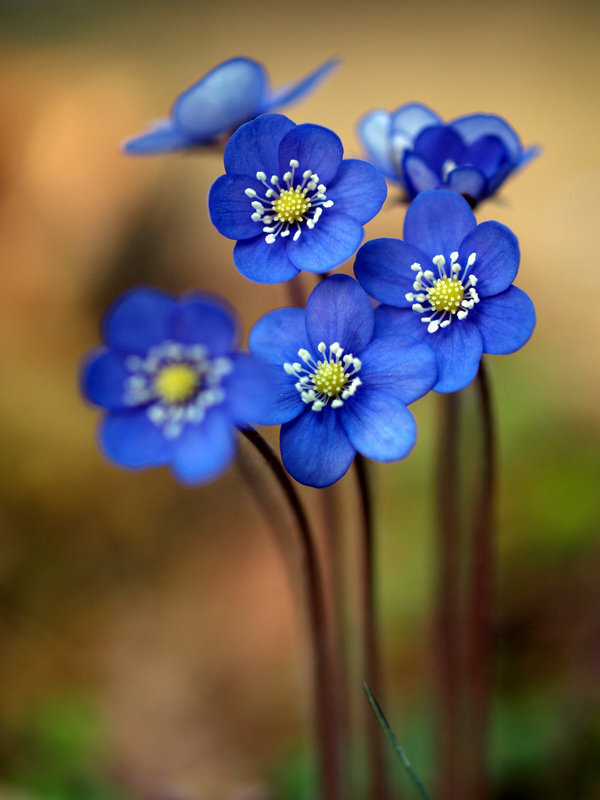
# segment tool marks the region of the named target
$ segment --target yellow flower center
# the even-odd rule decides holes
[[[328,362],[320,362],[314,374],[313,379],[314,387],[318,393],[331,397],[337,396],[347,384],[348,379],[342,363],[332,360]]]
[[[199,377],[197,372],[191,365],[184,363],[173,363],[162,368],[158,373],[154,379],[154,387],[159,398],[169,404],[183,403],[187,401],[194,395],[198,388],[199,384]]]
[[[289,223],[289,224],[302,221],[311,206],[310,200],[306,198],[307,192],[305,188],[299,186],[281,191],[280,196],[273,202],[274,220],[278,222]]]
[[[464,288],[462,283],[455,277],[446,277],[435,280],[428,292],[427,298],[432,307],[436,311],[446,311],[454,314],[460,309],[464,296]]]

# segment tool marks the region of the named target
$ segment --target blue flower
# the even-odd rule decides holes
[[[312,291],[305,309],[287,308],[272,311],[257,322],[250,334],[250,350],[270,366],[277,389],[270,409],[261,421],[267,424],[282,424],[280,438],[282,460],[288,472],[297,480],[310,486],[321,487],[334,483],[348,470],[357,451],[367,457],[379,461],[390,461],[405,457],[415,443],[416,429],[414,418],[406,406],[425,394],[436,381],[437,371],[432,350],[423,344],[408,343],[374,333],[374,313],[368,296],[351,277],[336,274],[324,280]]]
[[[528,341],[535,327],[535,310],[528,296],[512,284],[518,270],[520,257],[518,241],[509,229],[494,220],[478,224],[467,202],[453,191],[424,191],[408,207],[404,227],[404,240],[385,238],[369,241],[358,251],[354,267],[356,278],[370,295],[384,304],[376,309],[376,332],[381,335],[409,336],[426,343],[435,351],[439,372],[438,381],[433,388],[441,393],[458,391],[471,382],[475,376],[483,353],[506,354],[516,351]]]
[[[277,283],[291,279],[303,270],[321,274],[339,265],[355,252],[363,238],[363,225],[379,212],[387,193],[385,182],[376,168],[364,161],[352,159],[342,160],[343,148],[339,137],[329,129],[311,124],[297,125],[283,115],[262,115],[238,129],[225,148],[224,161],[226,173],[215,181],[209,193],[209,210],[212,221],[221,234],[237,241],[232,255],[238,270],[249,279],[262,283]]]
[[[531,147],[524,150],[517,134],[508,123],[499,116],[479,113],[458,118],[446,125],[435,112],[422,104],[410,103],[391,113],[381,110],[370,111],[359,123],[359,135],[370,160],[390,179],[401,184],[409,200],[424,190],[446,188],[463,195],[473,206],[494,193],[510,174],[536,156],[539,148]]]
[[[262,65],[250,59],[239,57],[224,62],[213,69],[176,99],[169,118],[154,123],[148,130],[124,142],[124,151],[131,155],[151,155],[191,148],[212,143],[220,137],[229,135],[241,125],[261,114],[292,103],[310,92],[339,63],[333,58],[301,80],[286,85],[275,91],[270,90],[268,77]]]
[[[162,292],[145,287],[126,292],[111,308],[104,319],[103,330],[106,345],[92,352],[84,363],[81,378],[82,391],[88,400],[106,410],[100,430],[101,446],[107,456],[124,467],[141,468],[170,463],[177,477],[185,482],[196,483],[211,480],[225,470],[235,455],[234,426],[246,424],[263,414],[272,389],[265,368],[249,355],[235,351],[236,324],[230,310],[213,298],[193,294],[178,301]]]

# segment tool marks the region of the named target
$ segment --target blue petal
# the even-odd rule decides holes
[[[514,286],[512,286],[505,291],[493,297],[489,297],[477,304],[473,310],[469,312],[469,320],[473,314],[473,320],[479,330],[483,340],[483,351],[492,354],[506,354],[514,352],[520,348],[528,341],[535,327],[535,310],[532,302],[527,294]]]
[[[363,224],[372,219],[380,210],[387,196],[387,187],[385,181],[379,172],[372,164],[358,159],[348,159],[342,161],[334,181],[327,189],[327,199],[333,201],[335,209],[344,213]]]
[[[207,141],[223,133],[227,133],[258,114],[263,102],[266,83],[266,75],[262,65],[246,58],[235,58],[218,65],[199,81],[179,96],[174,105],[172,115],[177,124],[202,141]]]
[[[146,131],[125,141],[122,146],[123,151],[129,155],[150,155],[171,152],[191,147],[197,144],[196,140],[170,120],[162,120],[151,127]]]
[[[438,364],[438,381],[433,388],[439,392],[456,392],[468,385],[474,379],[478,369],[483,350],[482,339],[476,324],[471,320],[471,311],[468,318],[463,320],[454,319],[448,327],[429,334],[427,341],[435,352]]]
[[[297,126],[286,134],[281,141],[279,148],[279,168],[277,173],[280,177],[290,169],[290,160],[296,159],[300,165],[296,169],[296,174],[299,178],[307,169],[318,174],[320,183],[327,185],[333,180],[340,166],[343,155],[343,148],[340,138],[330,129],[317,125],[306,123]]]
[[[294,308],[284,308],[269,312],[255,323],[249,335],[249,347],[251,352],[267,362],[281,366],[286,362],[297,361],[299,348],[307,349],[308,339],[306,332],[304,309]]]
[[[355,451],[341,425],[339,415],[328,407],[319,412],[313,411],[309,408],[297,418],[283,425],[280,434],[280,445],[283,464],[288,472],[298,481],[307,485],[319,488],[333,484],[346,473],[353,460]]]
[[[456,251],[464,238],[477,224],[476,219],[466,200],[457,193],[444,190],[430,192],[424,192],[418,195],[407,210],[404,226],[404,238],[406,242],[419,248],[432,259],[436,255],[441,254],[448,258],[451,252]]]
[[[403,402],[394,396],[379,392],[370,386],[364,385],[357,390],[356,395],[346,401],[341,410],[342,425],[353,447],[364,456],[374,460],[387,462],[404,458],[410,451],[415,443],[417,430],[414,418]]]
[[[359,249],[355,260],[354,269],[355,277],[371,297],[384,303],[404,308],[411,308],[413,301],[408,301],[404,295],[415,292],[413,285],[415,274],[411,269],[412,263],[419,263],[425,269],[429,268],[427,256],[420,250],[398,239],[383,238],[369,241]]]
[[[125,353],[145,354],[149,347],[169,339],[171,320],[177,308],[176,302],[168,294],[149,288],[138,288],[125,293],[109,310],[103,321],[103,334],[108,344]]]
[[[210,219],[220,233],[228,238],[237,240],[253,238],[262,233],[263,223],[253,221],[251,218],[254,212],[252,205],[253,200],[245,195],[245,189],[250,188],[259,193],[265,189],[257,181],[246,176],[232,175],[227,174],[219,177],[211,186],[208,199]]]
[[[183,300],[172,319],[171,338],[175,341],[184,344],[201,344],[208,346],[210,357],[221,356],[229,353],[234,344],[237,337],[237,325],[232,311],[221,302],[215,299],[199,295],[190,295]]]
[[[458,133],[466,145],[471,145],[477,140],[486,136],[494,136],[502,141],[513,163],[517,163],[520,159],[522,152],[522,147],[519,137],[509,124],[499,116],[486,114],[474,114],[461,117],[451,122],[450,126]]]
[[[297,379],[293,376],[288,375],[281,364],[266,364],[262,365],[269,371],[270,390],[267,398],[268,402],[267,407],[256,419],[259,424],[273,425],[287,422],[293,419],[307,409],[307,405],[302,400],[300,394],[295,386]]]
[[[223,386],[225,393],[225,398],[223,408],[234,423],[240,425],[262,421],[267,410],[271,404],[271,397],[276,388],[272,379],[272,370],[270,366],[245,353],[237,353],[229,356],[233,366],[232,372],[223,379]]]
[[[274,108],[283,106],[295,101],[306,95],[315,87],[331,72],[340,64],[338,59],[333,58],[327,61],[307,76],[301,80],[289,83],[270,93],[264,104],[263,111],[268,111]]]
[[[362,117],[358,124],[358,135],[370,161],[387,177],[394,180],[398,179],[397,170],[392,158],[391,116],[389,112],[382,110],[375,110]]]
[[[241,274],[252,281],[265,284],[273,284],[289,280],[297,275],[299,271],[291,262],[286,250],[285,241],[278,236],[274,243],[268,244],[265,240],[264,234],[252,239],[240,240],[235,245],[233,255],[235,265]]]
[[[82,367],[81,374],[81,389],[84,395],[90,402],[108,409],[121,409],[127,406],[124,401],[124,386],[129,373],[125,365],[123,356],[113,351],[104,349],[98,349],[89,355]]]
[[[512,231],[505,226],[495,221],[487,221],[480,224],[466,236],[459,248],[459,263],[464,267],[470,254],[476,253],[476,259],[470,271],[477,279],[476,291],[482,298],[498,294],[508,288],[512,283],[518,271],[520,256],[519,246],[517,238]]]
[[[381,305],[374,310],[375,321],[374,338],[393,336],[402,345],[412,342],[428,342],[431,335],[427,331],[427,325],[420,321],[421,314],[412,310],[401,309],[386,305]]]
[[[523,166],[531,160],[539,155],[541,151],[541,147],[535,145],[529,147],[525,149],[519,161],[519,166]]]
[[[425,128],[416,138],[413,147],[414,154],[421,157],[433,171],[439,175],[443,175],[446,162],[450,161],[456,164],[463,163],[466,149],[459,135],[449,127],[440,125],[433,127]]]
[[[362,367],[359,374],[364,385],[378,392],[393,396],[406,405],[413,402],[426,394],[437,383],[438,374],[436,356],[427,344],[420,344],[413,341],[404,343],[395,336],[391,336],[375,338],[361,354]],[[361,387],[356,396],[361,392]]]
[[[406,151],[402,160],[402,170],[407,192],[411,198],[423,191],[433,190],[438,188],[441,184],[440,178],[425,162],[422,158],[414,154],[410,151]]]
[[[227,173],[251,176],[255,178],[257,172],[265,172],[268,181],[272,174],[279,174],[279,145],[286,133],[296,127],[294,123],[285,116],[277,114],[265,114],[241,126],[231,137],[225,148],[224,157],[224,165]]]
[[[222,410],[213,408],[208,410],[201,424],[187,425],[173,444],[173,470],[178,478],[185,483],[203,483],[214,479],[224,472],[234,458],[236,446],[232,429]]]
[[[478,167],[486,176],[490,177],[496,173],[501,166],[510,161],[509,154],[503,142],[496,136],[485,136],[477,140],[468,148],[467,159],[468,163]]]
[[[413,102],[413,103],[406,104],[396,110],[392,115],[392,128],[393,132],[401,132],[405,134],[413,141],[422,130],[426,128],[443,124],[441,118],[433,111],[428,107],[423,104]]]
[[[328,347],[335,342],[339,343],[346,354],[358,355],[366,346],[372,338],[374,323],[373,311],[368,296],[355,280],[345,275],[335,275],[325,279],[315,287],[307,301],[306,310],[306,328],[312,348],[316,352],[319,342],[324,342]]]
[[[337,212],[335,207],[325,210],[312,231],[303,224],[301,236],[295,242],[290,235],[287,241],[287,255],[294,266],[299,270],[304,270],[320,274],[328,271],[338,266],[351,257],[361,243],[364,234],[362,226],[358,221],[341,212]]]
[[[163,465],[169,459],[170,451],[170,441],[166,440],[158,426],[149,420],[145,408],[137,410],[115,412],[109,413],[102,423],[99,431],[101,446],[104,452],[109,458],[125,467],[134,468]]]
[[[467,198],[477,201],[484,195],[487,181],[485,175],[477,168],[470,166],[462,166],[454,169],[449,173],[446,184],[449,189]]]

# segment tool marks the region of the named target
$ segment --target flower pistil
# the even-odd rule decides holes
[[[295,386],[305,404],[310,404],[313,411],[321,411],[329,402],[332,408],[339,408],[350,397],[354,394],[363,381],[356,375],[363,363],[351,354],[343,355],[343,349],[337,341],[328,347],[321,341],[317,348],[321,356],[321,360],[315,361],[307,350],[301,348],[297,354],[306,366],[302,366],[300,362],[284,363],[283,367],[287,374],[297,377],[298,381]]]

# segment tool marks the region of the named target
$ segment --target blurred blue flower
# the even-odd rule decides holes
[[[529,296],[512,284],[518,270],[520,257],[518,241],[509,229],[494,220],[478,224],[465,198],[451,191],[424,191],[409,205],[404,222],[404,240],[385,238],[369,241],[357,253],[354,269],[357,280],[370,295],[384,304],[376,309],[375,331],[380,335],[397,335],[403,342],[407,336],[428,344],[436,353],[439,375],[434,389],[440,392],[456,392],[471,382],[476,375],[482,353],[507,354],[516,351],[528,341],[535,327],[535,311]]]
[[[406,406],[425,394],[436,381],[437,372],[434,353],[424,344],[403,341],[374,333],[374,313],[368,296],[353,279],[345,275],[335,275],[324,280],[312,291],[305,309],[285,308],[270,312],[256,323],[251,332],[249,342],[252,353],[270,365],[277,388],[270,408],[261,421],[267,424],[282,424],[280,438],[282,460],[288,472],[298,481],[317,488],[330,485],[343,476],[351,464],[357,451],[367,457],[379,461],[389,461],[406,457],[416,440],[416,423]]]
[[[480,113],[461,117],[447,124],[434,112],[422,104],[410,103],[391,113],[381,110],[372,111],[360,120],[358,130],[364,147],[371,161],[390,179],[401,184],[409,200],[424,190],[446,188],[463,195],[473,207],[482,200],[493,194],[512,172],[524,165],[540,151],[534,146],[524,150],[517,134],[507,122],[498,116]]]
[[[264,67],[259,63],[241,56],[224,62],[213,69],[176,99],[169,118],[155,122],[148,130],[124,143],[124,152],[131,155],[151,155],[191,148],[212,143],[221,136],[229,135],[242,124],[264,113],[289,104],[305,96],[338,65],[338,61],[333,59],[326,62],[303,79],[286,85],[275,91],[270,90],[268,78]]]
[[[212,222],[222,235],[237,240],[233,254],[235,265],[246,278],[262,283],[277,283],[291,279],[302,270],[323,273],[339,265],[355,252],[363,238],[363,225],[379,212],[387,193],[385,181],[374,166],[364,161],[352,159],[342,160],[343,148],[339,137],[329,129],[313,124],[297,125],[283,115],[272,114],[259,117],[238,129],[225,148],[224,161],[226,173],[215,181],[209,193],[209,210]]]
[[[124,294],[108,311],[103,324],[105,345],[92,352],[84,363],[81,376],[82,392],[88,400],[107,411],[100,428],[100,444],[107,456],[122,466],[140,468],[170,463],[177,477],[185,482],[198,483],[213,479],[226,469],[235,455],[234,426],[246,424],[262,415],[268,404],[272,389],[265,367],[247,354],[235,352],[236,323],[231,311],[213,298],[193,294],[178,301],[165,293],[147,288],[138,288]]]

